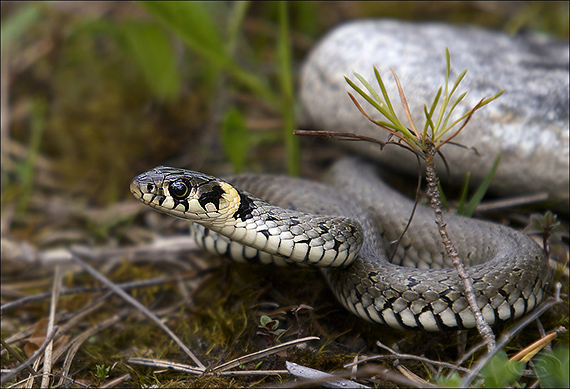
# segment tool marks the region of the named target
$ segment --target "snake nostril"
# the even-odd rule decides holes
[[[150,183],[148,183],[146,187],[147,191],[148,192],[152,192],[154,189],[154,184]]]

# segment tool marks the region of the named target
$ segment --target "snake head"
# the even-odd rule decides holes
[[[220,179],[198,172],[182,169],[166,167],[157,167],[134,178],[130,186],[131,192],[137,199],[158,211],[176,217],[197,222],[205,222],[209,223],[214,220],[221,225],[238,210],[240,202],[240,195],[231,185]]]

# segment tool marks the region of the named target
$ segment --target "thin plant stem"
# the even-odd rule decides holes
[[[58,330],[58,326],[54,326],[51,331],[46,337],[39,349],[35,351],[33,355],[25,361],[25,363],[19,365],[1,377],[0,382],[2,385],[9,381],[14,377],[21,371],[31,366],[44,352],[48,344],[52,341]]]
[[[55,327],[55,314],[61,288],[61,282],[63,273],[60,266],[56,265],[52,291],[52,298],[50,306],[50,310],[47,329],[46,330],[48,334]],[[50,383],[52,365],[53,363],[53,341],[50,341],[46,347],[44,354],[44,361],[41,385],[41,387],[48,387]]]
[[[437,151],[432,142],[426,141],[426,148],[424,153],[426,165],[426,180],[428,184],[428,195],[430,198],[430,204],[435,214],[435,221],[438,226],[438,230],[447,253],[454,265],[459,275],[463,282],[465,290],[465,295],[476,321],[477,328],[487,346],[489,352],[495,349],[495,337],[491,328],[483,316],[476,302],[475,291],[471,280],[456,249],[449,236],[446,227],[447,225],[443,219],[442,205],[438,188],[439,179],[435,170],[434,158]]]
[[[450,363],[433,360],[425,357],[413,355],[409,354],[399,353],[390,348],[377,340],[376,345],[390,352],[390,354],[375,355],[361,359],[355,362],[350,363],[343,366],[345,368],[347,368],[366,363],[370,361],[381,359],[403,359],[414,360],[448,369],[460,371],[467,373],[471,373],[471,370],[460,366],[459,365]]]
[[[6,349],[8,354],[16,359],[20,364],[24,364],[26,362],[15,349],[12,348],[9,343],[3,340],[5,339],[0,338],[0,344]],[[37,373],[32,367],[28,365],[24,365],[24,367],[31,375],[36,377]]]
[[[104,276],[81,259],[80,258],[81,252],[77,249],[71,249],[72,260],[93,276],[95,278],[109,287],[113,292],[133,306],[154,322],[156,324],[174,340],[177,344],[194,362],[199,370],[200,369],[205,372],[206,368],[193,352],[180,340],[178,336],[173,333],[158,317],[141,303],[122,290]]]

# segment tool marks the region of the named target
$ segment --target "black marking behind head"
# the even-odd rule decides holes
[[[237,220],[237,219],[246,220],[252,218],[252,211],[256,208],[251,199],[246,196],[242,193],[238,191],[240,198],[240,204],[238,210],[234,213],[233,218]]]
[[[208,191],[203,193],[198,200],[201,207],[205,209],[206,203],[210,203],[214,204],[215,208],[219,211],[219,204],[220,200],[225,193],[223,189],[219,185],[215,185]]]

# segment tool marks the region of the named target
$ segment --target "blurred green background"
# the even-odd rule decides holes
[[[522,30],[543,31],[568,40],[568,2],[493,2],[471,1],[433,2],[317,2],[309,1],[275,2],[2,2],[2,97],[1,116],[2,208],[15,207],[17,215],[23,215],[33,207],[34,196],[52,195],[95,205],[107,205],[129,197],[128,182],[134,175],[159,164],[168,164],[216,173],[235,170],[274,171],[299,174],[302,166],[299,140],[292,137],[298,111],[295,94],[299,68],[311,47],[330,29],[345,21],[362,18],[391,18],[479,25],[514,33]]]

